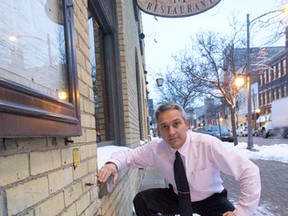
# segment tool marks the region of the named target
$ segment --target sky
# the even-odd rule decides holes
[[[230,29],[229,25],[232,15],[235,15],[243,25],[246,25],[246,16],[249,12],[251,20],[267,12],[280,9],[282,6],[287,4],[288,0],[240,0],[222,0],[213,8],[201,14],[183,18],[167,18],[157,17],[158,22],[154,18],[154,16],[142,12],[143,28],[143,32],[145,35],[145,53],[146,69],[148,72],[148,82],[149,98],[156,99],[157,97],[156,90],[156,78],[159,78],[159,73],[164,72],[169,68],[173,68],[173,60],[172,55],[175,54],[185,47],[189,45],[191,38],[195,36],[197,32],[204,31],[210,31],[222,33],[228,33]],[[260,35],[265,35],[264,30],[254,32],[252,27],[251,30],[251,46],[262,46],[267,40]],[[284,38],[275,45],[284,46]]]

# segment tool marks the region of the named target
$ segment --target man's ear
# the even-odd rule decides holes
[[[161,135],[159,127],[157,127],[157,129],[158,137],[161,138]]]
[[[185,120],[186,130],[188,130],[189,126],[188,118],[185,118],[184,122]]]

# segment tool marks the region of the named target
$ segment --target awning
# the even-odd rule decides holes
[[[260,123],[265,122],[269,119],[270,115],[260,115],[258,119],[257,118],[256,123]]]

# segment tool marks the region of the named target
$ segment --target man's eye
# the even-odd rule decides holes
[[[162,128],[163,129],[167,129],[169,127],[167,125],[163,125]]]
[[[175,128],[179,127],[180,123],[179,122],[175,122],[174,125]]]

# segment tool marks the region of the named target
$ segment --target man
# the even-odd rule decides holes
[[[188,131],[188,122],[182,107],[172,102],[160,105],[156,111],[156,117],[159,133],[162,139],[154,140],[143,146],[134,149],[130,151],[115,153],[108,162],[99,171],[97,174],[99,182],[106,182],[110,175],[114,176],[113,181],[115,182],[117,178],[117,171],[125,167],[135,168],[150,167],[156,168],[170,184],[170,188],[164,188],[148,189],[137,194],[133,201],[137,216],[164,215],[171,215],[175,214],[188,215],[192,213],[182,213],[183,205],[180,197],[184,194],[188,194],[189,204],[184,207],[184,211],[192,207],[191,211],[202,216],[248,216],[253,214],[259,202],[261,188],[259,171],[258,167],[246,158],[240,155],[233,149],[228,147],[216,138],[209,135]],[[220,176],[220,171],[232,176],[240,183],[241,195],[236,209],[227,199],[227,191],[223,188]],[[188,192],[183,192],[179,189],[177,190],[175,169],[173,168],[175,159],[175,153],[180,156],[184,164],[189,187]]]

